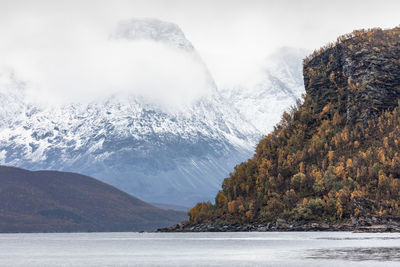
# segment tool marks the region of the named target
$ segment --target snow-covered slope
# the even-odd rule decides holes
[[[302,74],[302,59],[307,55],[307,51],[299,49],[289,48],[282,48],[266,59],[266,65],[260,77],[249,86],[243,86],[239,85],[232,88],[222,88],[220,93],[234,105],[249,123],[253,124],[261,133],[265,134],[271,131],[276,123],[280,120],[282,113],[296,103],[296,100],[299,99],[304,92],[304,86]]]
[[[0,132],[0,152],[2,164],[27,167],[33,169],[49,169],[73,171],[88,174],[114,185],[147,201],[166,203],[186,204],[209,198],[219,188],[221,180],[232,170],[233,166],[251,154],[252,145],[257,137],[255,129],[240,118],[237,113],[229,109],[216,96],[199,101],[188,110],[175,114],[171,114],[146,104],[136,98],[123,99],[111,98],[101,103],[67,105],[61,108],[41,108],[30,106],[25,107],[23,112],[10,121]]]

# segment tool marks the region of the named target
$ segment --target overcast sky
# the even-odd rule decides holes
[[[74,66],[64,69],[59,66],[69,64],[81,66],[80,72],[89,72],[88,69],[100,69],[102,65],[109,64],[112,60],[106,56],[98,57],[97,53],[111,53],[114,48],[95,45],[107,37],[119,21],[134,18],[157,18],[178,24],[204,60],[219,86],[231,85],[260,68],[269,54],[273,53],[279,47],[287,46],[312,50],[336,39],[338,35],[350,32],[355,29],[375,27],[391,28],[399,25],[400,1],[345,0],[328,1],[316,0],[305,1],[297,0],[260,1],[252,0],[240,1],[230,0],[224,1],[210,0],[154,1],[150,0],[136,1],[101,0],[89,1],[58,1],[54,0],[39,1],[0,0],[0,56],[9,64],[15,63],[26,76],[25,79],[34,79],[38,77],[45,81],[50,69],[59,69],[73,77],[67,85],[49,81],[47,86],[72,87],[79,83],[89,87],[95,87],[104,82],[98,76],[101,72],[92,71],[91,76],[79,76],[72,70]],[[128,59],[135,62],[135,57],[145,58],[156,55],[162,58],[163,49],[155,48],[156,52],[129,54]],[[147,78],[160,74],[170,68],[162,68],[148,69]],[[145,75],[130,65],[110,65],[114,68],[131,68],[137,77]],[[188,78],[180,81],[186,87],[195,74],[189,74],[196,68],[188,68]],[[46,67],[41,68],[34,64],[40,58],[48,58]],[[147,83],[142,80],[138,83],[122,82],[118,86],[130,86]],[[182,73],[182,68],[170,74],[175,78]],[[124,53],[114,54],[122,60],[127,54],[123,47]],[[169,54],[162,59],[166,64],[173,55]],[[180,66],[185,69],[192,63],[183,62]],[[98,79],[98,83],[83,81],[86,79]],[[111,79],[125,79],[123,74]],[[170,87],[177,87],[176,83],[171,83]],[[149,64],[158,64],[150,59]],[[109,66],[101,71],[110,71]],[[89,49],[91,56],[87,56]],[[63,79],[62,75],[56,79]],[[53,72],[52,75],[61,75]]]

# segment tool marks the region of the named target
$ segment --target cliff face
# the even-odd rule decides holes
[[[305,60],[303,72],[306,91],[318,104],[319,112],[328,103],[335,103],[342,104],[348,121],[352,123],[359,121],[365,122],[378,116],[382,110],[392,109],[397,106],[397,100],[400,96],[400,45],[399,41],[400,27],[390,30],[355,31],[352,35],[343,36],[336,45],[323,49],[313,57]]]
[[[306,91],[304,102],[283,115],[280,123],[275,127],[274,131],[259,142],[253,157],[237,166],[223,183],[221,191],[217,194],[215,204],[201,202],[191,209],[189,226],[198,223],[225,223],[258,224],[273,223],[279,220],[292,221],[294,226],[300,222],[321,222],[333,224],[342,223],[354,218],[364,218],[357,221],[367,222],[367,218],[376,216],[382,218],[400,218],[400,109],[398,105],[400,98],[400,27],[390,30],[375,29],[366,31],[356,31],[351,34],[340,37],[337,42],[317,51],[310,57],[304,60],[304,79]]]

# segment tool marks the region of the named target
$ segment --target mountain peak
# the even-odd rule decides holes
[[[183,32],[177,24],[156,19],[152,18],[144,18],[142,19],[132,19],[120,22],[112,36],[117,39],[140,40],[149,40],[163,43],[170,46],[188,51],[189,52],[194,51],[194,48],[190,41],[187,40]]]

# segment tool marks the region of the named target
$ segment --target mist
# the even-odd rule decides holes
[[[176,23],[192,43],[210,71],[218,87],[228,87],[253,79],[265,66],[269,56],[283,46],[313,50],[327,43],[335,40],[337,36],[359,28],[381,27],[386,28],[399,25],[398,12],[400,5],[399,1],[375,1],[371,0],[339,1],[248,1],[122,1],[41,1],[1,0],[0,5],[0,68],[14,71],[17,78],[25,82],[28,95],[34,99],[53,103],[69,101],[92,101],[118,93],[139,95],[164,104],[183,105],[210,93],[212,89],[203,64],[192,54],[152,41],[137,41],[115,40],[110,37],[120,21],[136,18],[155,18]]]
[[[15,30],[8,37],[9,42],[0,44],[0,53],[2,68],[14,73],[17,78],[25,83],[26,93],[30,100],[37,102],[46,102],[52,104],[62,104],[72,102],[88,102],[101,100],[113,95],[133,95],[143,97],[149,101],[157,104],[178,106],[189,104],[214,89],[210,83],[203,64],[198,60],[198,56],[194,53],[182,51],[177,48],[149,40],[141,40],[135,41],[112,38],[112,32],[107,32],[107,28],[102,30],[83,24],[81,26],[65,24],[62,20],[37,20],[33,18],[24,25],[13,24],[9,25]]]

